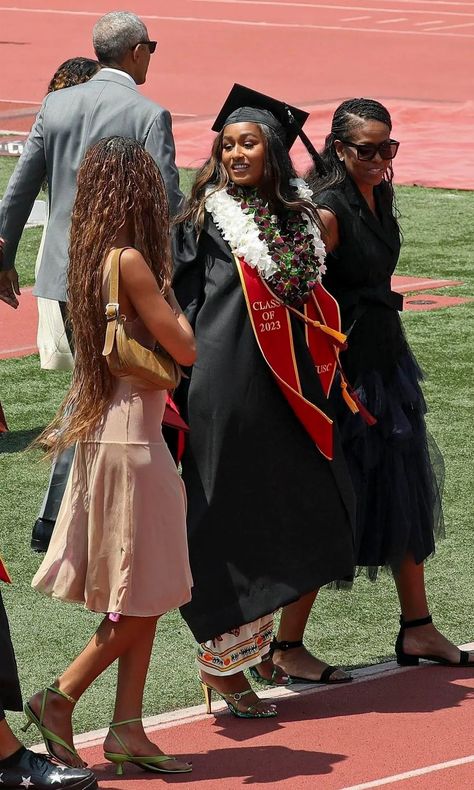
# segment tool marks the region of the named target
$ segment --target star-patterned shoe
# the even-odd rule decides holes
[[[98,786],[96,778],[92,771],[85,769],[66,767],[55,763],[43,754],[38,754],[26,749],[17,751],[18,759],[12,763],[12,758],[6,760],[6,766],[0,762],[0,784],[2,789],[11,788],[30,790],[86,790],[97,790]]]

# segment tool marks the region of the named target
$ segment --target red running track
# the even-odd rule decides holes
[[[319,147],[328,129],[331,112],[342,98],[358,95],[372,96],[385,102],[394,113],[394,135],[402,141],[396,169],[397,182],[471,189],[474,185],[474,82],[471,55],[474,37],[474,2],[467,0],[345,0],[318,3],[310,0],[157,0],[135,0],[132,8],[146,20],[152,38],[159,39],[159,48],[151,63],[148,82],[142,91],[171,109],[174,117],[178,164],[193,167],[207,155],[212,136],[207,129],[233,81],[240,81],[313,111],[308,129]],[[129,7],[129,0],[80,0],[6,0],[0,5],[2,62],[11,68],[0,68],[0,129],[28,129],[32,118],[23,114],[40,102],[50,77],[60,62],[73,55],[91,55],[91,27],[98,16],[111,9]],[[300,151],[296,156],[299,167],[306,165]]]
[[[474,762],[472,730],[474,717],[474,679],[470,670],[431,667],[390,671],[338,687],[324,687],[301,694],[293,693],[278,702],[278,718],[258,721],[237,719],[226,712],[215,717],[191,709],[193,715],[178,722],[156,723],[146,729],[149,735],[166,753],[193,760],[193,773],[180,776],[154,775],[128,765],[124,778],[117,778],[110,765],[104,762],[101,745],[104,735],[96,732],[96,745],[80,749],[82,755],[97,772],[101,789],[161,788],[166,783],[205,790],[232,790],[243,787],[311,788],[322,790],[363,790],[370,787],[396,787],[417,790],[471,790],[474,785]]]

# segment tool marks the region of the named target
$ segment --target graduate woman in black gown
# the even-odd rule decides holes
[[[231,93],[213,128],[218,132],[209,159],[198,172],[188,205],[176,235],[174,290],[196,333],[197,355],[185,397],[183,391],[177,394],[191,430],[182,464],[188,499],[188,537],[194,584],[192,601],[181,610],[199,644],[198,666],[208,700],[212,688],[224,698],[235,715],[253,717],[276,715],[273,706],[255,696],[242,670],[249,668],[278,685],[287,679],[273,672],[269,655],[274,611],[335,579],[353,575],[353,494],[328,396],[334,370],[338,310],[330,296],[325,319],[311,300],[323,267],[324,251],[309,188],[296,177],[287,151],[296,137],[294,115],[304,122],[306,114],[292,108],[291,122],[284,105],[238,85]],[[347,680],[343,672],[318,662],[319,673],[334,681]],[[313,314],[311,325],[292,313],[285,305]],[[334,328],[319,326],[318,319]]]
[[[400,144],[391,139],[392,122],[388,110],[375,100],[353,99],[342,103],[335,112],[322,156],[328,173],[322,178],[313,172],[311,180],[320,214],[326,228],[327,270],[323,284],[337,299],[341,309],[343,330],[349,334],[347,350],[341,353],[341,361],[347,377],[377,422],[369,426],[359,415],[341,411],[339,425],[357,499],[356,549],[358,566],[367,566],[370,578],[375,579],[379,566],[388,566],[393,572],[401,607],[400,631],[396,644],[397,661],[402,665],[417,664],[420,656],[444,664],[456,666],[474,662],[474,653],[462,652],[436,629],[429,614],[424,578],[424,562],[435,550],[435,535],[442,531],[441,498],[442,459],[434,441],[427,436],[424,418],[426,407],[420,387],[421,373],[404,335],[398,311],[402,309],[402,297],[391,291],[390,278],[397,264],[400,248],[400,231],[394,206],[392,182],[392,161]]]

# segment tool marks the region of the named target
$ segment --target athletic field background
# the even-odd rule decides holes
[[[14,586],[2,585],[2,593],[9,616],[25,700],[33,692],[51,682],[81,649],[101,619],[78,606],[52,601],[32,591],[30,581],[42,557],[29,550],[30,533],[47,484],[50,466],[42,461],[40,452],[25,449],[52,416],[67,387],[69,375],[39,370],[38,355],[17,359],[0,360],[0,394],[11,432],[0,440],[0,549],[12,574]],[[408,338],[427,377],[424,388],[429,408],[428,426],[445,456],[446,474],[444,505],[447,536],[426,568],[430,606],[437,625],[457,644],[474,640],[473,495],[472,487],[474,431],[473,386],[473,302],[458,307],[402,315]],[[464,285],[437,292],[474,297],[473,251],[474,247],[474,193],[404,187],[396,190],[404,241],[398,274],[461,280]],[[362,576],[357,579],[351,592],[320,591],[307,631],[305,643],[322,659],[345,666],[356,666],[393,658],[393,647],[398,628],[398,603],[392,578],[383,572],[375,585]],[[192,636],[177,612],[171,612],[160,621],[146,690],[144,711],[146,716],[200,702]],[[112,667],[92,687],[78,704],[74,721],[76,733],[106,725],[112,715],[115,671]],[[36,229],[25,232],[17,261],[23,286],[33,283],[34,262],[41,232]],[[0,196],[16,161],[2,157],[0,161]],[[192,173],[182,170],[182,185],[187,191]],[[16,731],[21,723],[20,713],[8,716]],[[37,731],[21,737],[27,743],[40,740]],[[242,547],[242,551],[252,551],[252,545]]]

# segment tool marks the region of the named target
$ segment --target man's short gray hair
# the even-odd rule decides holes
[[[148,33],[145,25],[135,13],[127,11],[113,11],[103,16],[98,20],[93,29],[93,45],[98,60],[104,64],[115,64],[121,62],[126,53],[138,43],[148,39]]]

